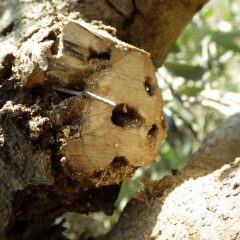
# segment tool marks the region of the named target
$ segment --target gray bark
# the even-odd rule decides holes
[[[146,190],[129,203],[118,223],[109,234],[101,238],[101,240],[134,239],[132,240],[175,239],[203,239],[236,240],[240,238],[240,229],[239,225],[240,217],[240,157],[240,142],[239,138],[240,130],[240,116],[239,114],[232,117],[209,136],[207,140],[193,156],[192,162],[181,172],[174,176],[169,176],[159,182],[151,182],[146,186]]]

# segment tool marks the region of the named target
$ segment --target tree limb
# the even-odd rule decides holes
[[[239,239],[240,233],[239,223],[240,219],[240,159],[233,160],[240,155],[239,141],[240,127],[240,115],[238,114],[226,121],[223,125],[210,135],[205,144],[194,154],[192,162],[181,172],[175,176],[167,177],[163,180],[159,182],[148,183],[145,192],[137,196],[137,199],[131,201],[125,210],[119,222],[108,235],[101,238],[101,240],[132,239],[140,240],[165,239]]]

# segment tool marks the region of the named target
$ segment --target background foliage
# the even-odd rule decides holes
[[[116,210],[112,216],[106,216],[101,213],[95,213],[90,216],[68,213],[55,221],[59,223],[65,219],[63,225],[66,229],[65,234],[69,239],[86,239],[106,232],[117,221],[120,214],[128,202],[136,192],[144,189],[141,179],[145,178],[154,180],[161,179],[165,176],[180,170],[186,165],[191,157],[191,153],[196,150],[205,139],[208,133],[214,129],[226,118],[240,111],[240,86],[239,82],[240,70],[240,33],[239,29],[240,23],[240,2],[232,0],[213,0],[204,7],[200,13],[196,15],[178,39],[176,43],[164,64],[156,73],[163,92],[163,97],[165,101],[165,107],[164,111],[169,125],[168,137],[162,144],[155,163],[151,165],[138,169],[132,179],[123,182],[119,196],[116,202]]]

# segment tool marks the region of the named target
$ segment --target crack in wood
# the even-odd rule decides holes
[[[114,13],[115,12],[119,15],[127,19],[129,17],[127,16],[114,5],[111,1],[112,0],[105,0],[105,2],[113,11],[114,9]]]

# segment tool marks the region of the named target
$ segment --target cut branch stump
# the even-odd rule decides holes
[[[15,57],[15,75],[22,79],[23,87],[32,89],[41,88],[43,92],[48,91],[54,91],[54,94],[63,95],[61,103],[53,107],[48,115],[54,124],[60,126],[63,134],[59,134],[57,141],[61,143],[60,150],[62,155],[61,164],[65,169],[65,173],[74,179],[81,179],[86,176],[95,180],[94,173],[101,171],[101,185],[117,183],[130,176],[136,167],[151,163],[155,158],[158,151],[160,141],[164,138],[166,126],[162,111],[163,103],[157,83],[153,66],[148,53],[118,40],[105,31],[83,21],[76,21],[61,17],[57,22],[43,30],[39,31],[22,44]],[[63,124],[63,118],[67,118],[65,112],[71,112],[71,119],[64,119],[72,123]],[[80,92],[79,97],[72,97],[71,90]]]

